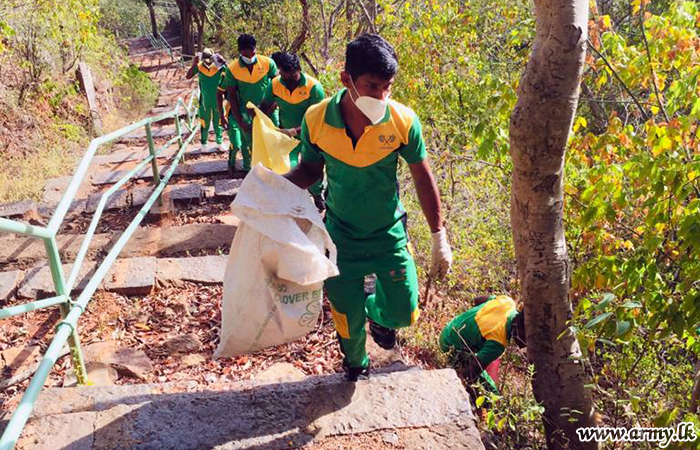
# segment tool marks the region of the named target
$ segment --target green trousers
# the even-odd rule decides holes
[[[230,144],[228,159],[228,163],[229,167],[235,168],[235,162],[238,151],[243,149],[242,131],[239,126],[234,116],[230,114],[228,118],[228,133]],[[247,167],[250,168],[250,153],[248,150]],[[246,165],[246,153],[243,152],[244,169]]]
[[[293,168],[297,166],[300,159],[300,155],[303,144],[300,144],[291,151],[289,155],[290,161],[290,167]],[[323,179],[321,179],[308,188],[308,191],[314,196],[318,196],[322,194],[323,184]]]
[[[201,129],[201,141],[202,145],[207,144],[210,125],[213,125],[217,144],[222,144],[222,129],[220,121],[220,115],[217,107],[206,108],[203,103],[200,103],[199,110]]]
[[[251,165],[252,133],[240,129],[236,120],[232,115],[230,115],[229,124],[234,123],[239,133],[240,138],[237,142],[241,143],[236,147],[232,144],[229,154],[229,166],[234,166],[237,152],[240,148],[242,154],[243,166],[243,171],[250,171]],[[241,112],[244,123],[252,124],[252,119],[246,110]],[[279,122],[278,113],[276,109],[271,116],[272,121],[277,126]],[[230,126],[228,130],[232,130]],[[231,140],[232,143],[235,141]]]
[[[386,328],[396,328],[405,327],[415,323],[419,315],[418,304],[418,284],[415,263],[408,249],[406,247],[384,254],[352,255],[344,253],[339,248],[338,259],[339,275],[325,281],[325,285],[332,309],[333,320],[340,339],[343,352],[350,367],[368,367],[369,360],[365,347],[366,338],[365,325],[367,317]],[[376,273],[376,293],[366,296],[364,290],[364,276]]]

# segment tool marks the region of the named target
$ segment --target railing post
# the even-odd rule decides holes
[[[147,123],[145,126],[148,144],[149,153],[152,157],[151,163],[153,174],[153,181],[154,187],[158,185],[160,181],[159,171],[156,158],[155,151],[155,147],[152,133],[151,124]],[[158,201],[159,206],[163,206],[163,200],[161,196],[159,196]]]
[[[178,149],[182,148],[183,142],[181,128],[179,112],[179,103],[176,107],[175,123],[176,131],[176,132],[178,136]],[[182,153],[181,163],[185,163],[185,152]]]
[[[55,289],[57,295],[63,295],[70,296],[66,290],[65,281],[61,264],[57,243],[55,237],[43,239],[44,241],[49,261],[49,265]],[[68,340],[67,340],[69,347],[78,384],[88,384],[88,378],[80,343],[79,335],[74,327]],[[62,303],[60,309],[62,318],[65,319],[70,311],[70,303]]]

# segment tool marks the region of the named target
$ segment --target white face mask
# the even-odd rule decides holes
[[[360,96],[351,77],[350,79],[351,85],[357,96],[357,98],[353,101],[356,106],[371,122],[374,125],[380,122],[385,116],[389,95],[382,100],[367,96]]]
[[[249,65],[255,64],[257,57],[255,56],[252,57],[254,58],[248,58],[242,55],[241,56],[241,60],[242,58],[243,62]]]

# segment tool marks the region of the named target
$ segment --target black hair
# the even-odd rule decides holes
[[[237,39],[238,50],[255,49],[256,47],[256,40],[254,36],[247,34],[241,34]]]
[[[279,51],[272,54],[271,57],[274,61],[278,68],[288,72],[300,71],[301,69],[300,61],[296,55],[291,53]]]
[[[473,306],[478,306],[489,301],[492,297],[492,295],[482,295],[475,297],[473,300]]]
[[[385,40],[381,36],[373,34],[363,34],[349,43],[346,49],[345,66],[345,70],[353,79],[357,79],[360,75],[369,74],[376,75],[384,79],[389,79],[396,75],[398,71],[398,60],[393,47]]]

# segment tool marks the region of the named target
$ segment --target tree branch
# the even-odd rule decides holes
[[[667,123],[671,121],[670,120],[660,96],[656,81],[656,77],[651,58],[648,42],[645,31],[644,26],[644,2],[641,2],[640,15],[640,24],[641,34],[644,42],[648,60],[652,83],[657,101]]]
[[[633,100],[636,105],[639,109],[641,113],[644,120],[645,121],[649,119],[649,117],[647,113],[641,105],[639,101],[626,84],[620,77],[617,72],[612,66],[604,55],[597,49],[595,47],[590,40],[587,40],[588,45],[604,62],[624,89]]]
[[[362,0],[358,0],[358,2],[365,17],[367,25],[368,25],[371,33],[376,34],[377,32],[376,27],[372,18],[369,12],[364,4]]]

